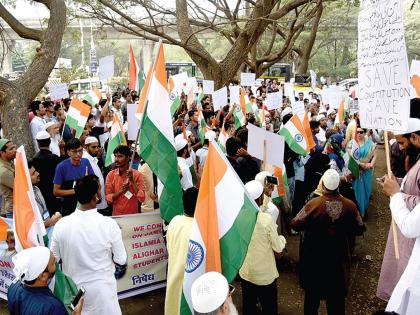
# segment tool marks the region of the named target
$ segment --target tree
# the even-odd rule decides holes
[[[241,66],[245,64],[259,76],[272,65],[280,61],[290,53],[296,40],[311,20],[322,14],[322,0],[291,0],[287,1],[271,0],[236,0],[231,8],[227,0],[209,0],[199,5],[193,0],[176,0],[175,7],[164,7],[152,0],[135,0],[121,1],[99,0],[94,1],[78,0],[81,4],[80,11],[85,16],[98,19],[105,26],[149,40],[156,41],[160,39],[165,43],[182,47],[201,70],[205,78],[214,80],[216,89],[230,82],[236,75]],[[216,33],[226,38],[229,44],[228,51],[220,62],[212,56],[212,52],[205,48],[200,37],[204,37],[209,33]],[[260,41],[269,45],[264,45],[264,49],[260,49]],[[267,40],[260,40],[263,36]]]
[[[9,12],[4,5],[0,3],[0,16],[13,30],[20,37],[38,42],[41,45],[36,49],[36,53],[26,72],[17,80],[13,81],[0,77],[0,103],[1,119],[4,136],[11,139],[19,145],[25,145],[28,156],[32,156],[33,150],[30,132],[28,122],[28,108],[31,102],[43,87],[47,81],[49,75],[53,69],[59,55],[62,38],[66,23],[66,6],[63,0],[33,0],[46,6],[50,12],[47,28],[43,31],[26,27]]]

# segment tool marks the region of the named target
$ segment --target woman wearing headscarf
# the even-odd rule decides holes
[[[376,144],[372,141],[371,137],[367,134],[366,130],[358,126],[356,130],[357,134],[359,149],[359,177],[353,180],[353,188],[356,198],[359,209],[362,217],[365,217],[367,208],[368,208],[370,199],[372,192],[372,187],[373,169],[377,158],[376,151]],[[351,150],[353,143],[354,139],[349,142],[347,148]]]

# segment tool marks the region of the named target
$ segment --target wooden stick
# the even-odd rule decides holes
[[[390,159],[390,152],[389,147],[388,132],[386,131],[384,132],[385,150],[386,159],[387,171],[388,176],[391,180],[392,176],[392,173]],[[399,259],[399,251],[398,240],[397,227],[393,218],[392,217],[391,226],[392,224],[393,237],[394,245],[395,257],[398,261]]]

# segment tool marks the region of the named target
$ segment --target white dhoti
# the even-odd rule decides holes
[[[82,311],[82,315],[122,315],[117,295],[117,286],[116,281],[94,281],[96,282],[80,283],[79,282],[78,287],[83,286],[86,290],[84,303]]]

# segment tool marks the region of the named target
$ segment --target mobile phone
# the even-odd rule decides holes
[[[76,307],[80,300],[84,295],[86,291],[83,287],[80,287],[76,295],[69,306],[69,308],[73,311],[74,311]]]
[[[267,179],[267,183],[275,185],[278,185],[278,178],[274,176],[267,176],[266,179]]]

